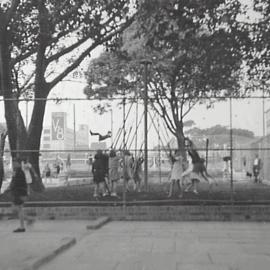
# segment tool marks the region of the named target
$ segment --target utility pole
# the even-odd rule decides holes
[[[144,59],[146,60],[142,60],[141,63],[144,67],[144,147],[144,181],[146,190],[148,190],[148,65],[152,64],[151,63],[151,61]]]

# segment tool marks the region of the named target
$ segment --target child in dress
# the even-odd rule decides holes
[[[31,163],[27,160],[29,159],[23,159],[21,164],[21,168],[23,171],[24,172],[27,185],[27,194],[30,195],[30,190],[31,190],[30,186],[32,182],[31,170],[33,170],[32,167]]]
[[[118,156],[117,155],[115,150],[111,150],[109,154],[109,179],[111,187],[111,196],[117,197],[116,189],[116,185],[120,178],[119,165],[120,167],[120,160]]]
[[[172,163],[172,168],[170,178],[170,187],[168,196],[169,198],[172,197],[175,184],[177,185],[180,199],[183,195],[182,181],[183,165],[183,157],[181,156],[181,152],[178,150],[176,150],[173,156],[170,152],[170,155]]]

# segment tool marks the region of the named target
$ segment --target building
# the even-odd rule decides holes
[[[51,126],[44,127],[41,140],[41,150],[49,151],[51,150],[55,151],[56,150],[63,151],[83,149],[88,150],[89,148],[89,141],[88,126],[84,124],[79,125],[79,129],[77,131],[68,127],[67,124],[67,112],[52,112],[52,122]]]
[[[79,125],[79,129],[77,130],[72,129],[67,126],[67,112],[53,112],[51,119],[51,126],[44,127],[41,139],[41,145],[42,159],[43,163],[48,162],[53,163],[57,156],[58,156],[65,161],[68,154],[71,156],[71,163],[74,165],[78,166],[86,163],[86,154],[89,149],[89,139],[88,126],[84,124]]]

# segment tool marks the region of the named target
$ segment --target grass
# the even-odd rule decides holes
[[[95,201],[93,194],[94,185],[90,184],[84,184],[86,185],[52,187],[48,188],[42,193],[32,192],[27,201]],[[230,201],[231,197],[230,182],[221,182],[216,186],[214,186],[212,192],[209,192],[207,183],[200,183],[198,190],[200,194],[196,195],[191,192],[185,193],[182,199],[178,199],[178,194],[174,194],[172,200],[178,200],[179,203],[184,202],[209,201],[215,202],[226,201]],[[233,195],[234,201],[249,202],[270,201],[270,186],[263,184],[255,184],[251,182],[235,182]],[[139,193],[132,191],[126,193],[126,200],[130,202],[147,201],[151,201],[155,200],[164,201],[168,201],[167,194],[168,196],[169,183],[163,183],[159,184],[149,184],[149,188],[147,192],[143,191]],[[99,199],[102,201],[110,201],[114,200],[118,201],[122,201],[122,186],[118,186],[118,194],[119,198],[106,197]],[[0,201],[4,202],[11,201],[11,196],[7,193],[0,196]]]

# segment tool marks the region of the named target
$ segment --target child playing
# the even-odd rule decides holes
[[[109,156],[109,178],[111,186],[111,196],[117,197],[116,189],[116,185],[119,179],[120,179],[120,175],[119,170],[120,162],[119,158],[116,154],[115,150],[111,150]]]
[[[12,232],[18,233],[21,232],[25,232],[24,219],[24,213],[23,206],[28,194],[27,191],[27,184],[25,175],[21,167],[21,163],[20,160],[17,160],[13,162],[14,169],[12,178],[11,183],[9,189],[12,195],[13,199],[13,209],[18,215],[20,223],[20,227],[17,229]]]
[[[32,166],[30,162],[29,163],[28,159],[23,159],[21,164],[21,168],[23,171],[24,172],[27,185],[27,194],[30,195],[30,190],[31,190],[30,186],[32,182],[32,178],[31,174]]]
[[[101,150],[98,150],[95,156],[94,157],[94,161],[92,165],[93,180],[95,184],[94,197],[97,198],[98,198],[99,194],[99,190],[100,186],[104,196],[106,195],[104,187],[105,183],[105,179],[107,171],[107,166],[106,161],[104,158],[104,156]]]
[[[172,197],[173,193],[173,189],[176,182],[178,189],[180,199],[183,195],[182,190],[182,182],[183,164],[183,159],[179,150],[176,150],[174,155],[173,156],[170,152],[170,155],[172,163],[172,168],[170,178],[170,186],[168,198]]]

